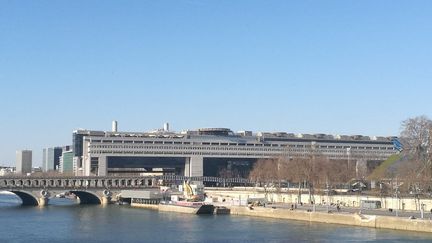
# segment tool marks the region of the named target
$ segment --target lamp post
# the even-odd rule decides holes
[[[327,214],[329,211],[330,200],[329,197],[329,186],[328,182],[326,182],[327,194]]]
[[[396,217],[398,217],[399,205],[399,187],[397,177],[396,179],[396,191],[395,193],[397,206],[396,209]]]

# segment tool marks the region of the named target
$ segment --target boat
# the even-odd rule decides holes
[[[191,186],[189,181],[184,181],[182,189],[183,193],[182,199],[177,196],[172,196],[169,202],[161,205],[159,210],[167,210],[171,211],[171,210],[196,214],[213,214],[214,210],[214,206],[203,201],[204,197],[203,188],[202,186],[195,185]]]
[[[203,202],[198,202],[178,201],[171,201],[169,202],[164,204],[164,203],[159,204],[159,210],[162,211],[178,212],[196,214],[213,214],[214,212],[214,206],[211,204],[207,204]]]
[[[54,196],[57,198],[65,198],[66,194],[65,196],[65,193],[61,193]]]

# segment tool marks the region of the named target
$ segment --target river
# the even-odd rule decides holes
[[[349,241],[388,242],[432,242],[432,234],[396,231],[316,223],[224,215],[195,215],[161,212],[115,205],[104,206],[98,205],[78,205],[66,199],[53,199],[47,207],[24,207],[19,205],[19,200],[13,196],[0,194],[0,242],[142,242],[345,242]]]

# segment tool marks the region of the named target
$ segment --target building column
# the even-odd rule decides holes
[[[184,172],[184,176],[190,176],[190,158],[188,157],[186,158],[185,159],[185,163]]]
[[[107,156],[100,156],[98,159],[98,176],[107,176]]]
[[[83,163],[83,175],[86,176],[90,176],[91,166],[91,161],[90,157],[87,157],[87,156],[82,159]]]
[[[193,156],[186,158],[185,165],[185,176],[190,176],[188,177],[197,176],[203,176],[203,157],[201,156]]]

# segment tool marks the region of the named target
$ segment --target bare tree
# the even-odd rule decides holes
[[[408,119],[402,122],[402,128],[401,137],[404,147],[404,155],[407,159],[399,166],[397,172],[400,177],[404,179],[405,183],[404,187],[407,192],[416,194],[423,193],[430,190],[432,183],[431,184],[432,176],[432,121],[425,116],[420,116],[418,117]]]
[[[253,180],[257,183],[262,184],[262,183],[267,184],[274,181],[278,180],[279,175],[278,172],[278,167],[277,163],[275,159],[259,159],[254,165],[249,175],[249,178]]]
[[[266,197],[270,188],[279,185],[280,172],[278,164],[279,164],[277,159],[259,159],[254,165],[254,166],[249,175],[249,178],[254,181],[261,186],[263,186]]]
[[[404,145],[404,149],[407,154],[414,158],[424,162],[425,166],[431,168],[432,156],[432,121],[425,116],[418,116],[420,117],[411,118],[406,120],[402,122],[402,127],[401,138]]]

